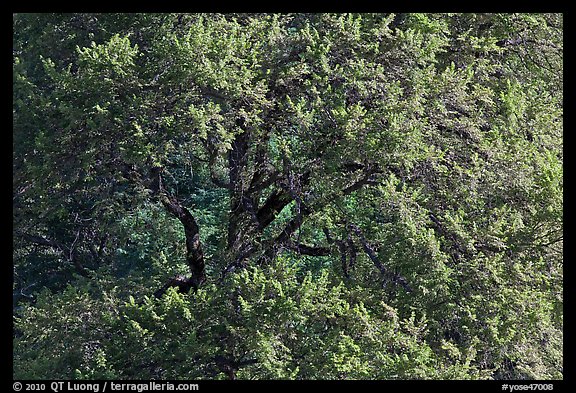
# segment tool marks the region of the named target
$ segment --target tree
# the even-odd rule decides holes
[[[494,378],[561,378],[562,284],[562,15],[552,14],[527,15],[475,14],[289,14],[25,15],[14,16],[14,227],[16,280],[15,295],[46,286],[58,293],[70,283],[129,276],[125,296],[155,295],[194,314],[183,322],[167,321],[196,335],[193,321],[207,321],[199,297],[208,296],[206,309],[232,322],[233,328],[210,331],[205,354],[185,354],[229,377],[315,378],[322,374],[334,378],[478,377],[488,370]],[[337,318],[364,318],[393,336],[394,324],[386,325],[382,303],[409,326],[406,338],[417,353],[407,371],[374,373],[382,364],[361,358],[360,353],[395,353],[383,343],[365,343],[361,327],[326,319],[320,327],[302,331],[316,338],[324,328],[334,333],[339,372],[331,375],[317,357],[318,369],[305,371],[298,359],[315,357],[313,350],[292,342],[289,333],[268,336],[257,328],[263,314],[292,324],[288,315],[306,315],[311,310],[302,303],[292,314],[273,308],[244,325],[241,316],[263,299],[242,297],[239,288],[251,280],[291,289],[289,299],[298,299],[300,288],[270,273],[288,259],[301,273],[330,274],[330,284],[342,290],[327,307],[345,307]],[[254,345],[240,345],[238,328],[247,336],[257,331]],[[328,282],[314,279],[309,285],[327,289]],[[242,374],[240,365],[261,370],[252,374]],[[215,299],[224,299],[236,307],[218,307]],[[163,306],[146,301],[145,313]],[[172,378],[187,374],[182,370],[166,372]],[[157,337],[158,325],[142,332]],[[445,372],[434,375],[432,371],[441,363]],[[271,274],[259,280],[246,274]],[[191,297],[175,295],[172,286]],[[357,359],[344,363],[344,353]]]

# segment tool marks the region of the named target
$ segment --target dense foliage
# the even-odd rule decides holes
[[[563,19],[557,14],[17,14],[13,18],[13,153],[14,379],[116,378],[121,379],[563,379],[563,140]]]

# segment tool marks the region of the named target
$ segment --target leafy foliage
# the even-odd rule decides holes
[[[22,379],[114,378],[139,379],[563,379],[563,167],[562,14],[15,14],[13,43],[14,377]],[[178,274],[179,291],[163,281]]]

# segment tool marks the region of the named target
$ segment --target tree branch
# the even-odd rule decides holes
[[[313,212],[324,207],[330,200],[330,198],[326,198],[323,202],[313,208],[302,202],[300,205],[300,210],[298,214],[286,224],[284,228],[281,232],[271,243],[266,249],[263,255],[259,258],[258,263],[262,264],[272,259],[281,248],[286,246],[287,243],[292,235],[301,225],[304,218]],[[376,166],[363,178],[342,190],[340,193],[333,195],[336,196],[341,193],[341,195],[346,195],[358,189],[367,184],[371,184],[370,176],[380,170]],[[329,235],[327,234],[327,240]],[[327,233],[325,229],[325,234]]]
[[[324,198],[313,207],[309,206],[300,199],[297,194],[297,190],[293,189],[294,179],[288,179],[288,184],[283,186],[283,190],[277,190],[272,193],[261,208],[257,211],[257,218],[260,225],[259,228],[262,229],[269,225],[277,216],[282,209],[293,200],[298,199],[298,213],[285,225],[283,230],[273,239],[266,242],[264,246],[259,248],[264,250],[258,259],[257,264],[262,265],[273,259],[276,254],[284,248],[295,249],[295,246],[290,245],[290,238],[301,226],[305,218],[313,212],[326,206],[330,201],[336,197],[348,194],[368,184],[373,184],[377,183],[370,176],[381,172],[377,164],[362,167],[365,171],[365,176],[339,192],[335,192],[331,197]],[[301,253],[309,252],[313,256],[329,255],[329,249],[325,248],[307,248],[305,246],[301,249]],[[297,178],[300,188],[308,182],[312,171],[307,171]],[[242,260],[252,255],[258,249],[254,248],[247,254],[240,254],[239,257]],[[355,261],[356,253],[356,249],[352,248],[351,262]],[[240,263],[235,261],[228,266],[235,266]]]
[[[176,198],[163,194],[161,197],[161,202],[167,209],[171,213],[180,220],[184,228],[185,234],[187,254],[186,259],[192,275],[190,279],[191,285],[196,289],[206,280],[205,269],[205,265],[203,252],[199,234],[199,228],[193,216],[188,209],[183,206]]]
[[[343,195],[347,195],[361,188],[365,185],[369,184],[370,185],[374,185],[378,184],[373,178],[372,176],[377,173],[381,173],[381,170],[376,166],[374,167],[365,167],[366,171],[363,177],[349,186],[342,190]]]
[[[260,226],[261,229],[265,228],[273,221],[286,205],[287,205],[293,200],[298,199],[293,190],[289,187],[284,186],[283,188],[275,191],[269,196],[263,205],[258,211],[257,215]],[[302,187],[308,184],[311,173],[310,171],[306,171],[302,175],[298,176],[298,181],[301,187]]]
[[[232,148],[228,154],[229,177],[230,191],[230,202],[228,228],[227,243],[229,249],[237,248],[240,237],[241,226],[245,209],[245,203],[244,199],[245,193],[245,170],[247,165],[248,155],[248,150],[249,142],[251,137],[250,132],[244,131],[236,136],[232,144]]]
[[[180,203],[177,198],[168,194],[163,186],[162,175],[162,168],[156,167],[151,170],[151,180],[150,189],[158,195],[163,206],[176,218],[180,221],[184,228],[186,248],[186,260],[192,274],[189,280],[190,286],[196,289],[206,280],[204,256],[201,241],[200,243],[199,227],[190,211]]]
[[[349,226],[354,232],[358,237],[363,248],[365,252],[373,262],[380,272],[384,275],[388,274],[387,270],[380,261],[373,248],[369,244],[361,231],[356,225],[350,224]]]
[[[310,246],[300,243],[292,245],[289,245],[289,248],[303,255],[316,256],[327,256],[331,254],[330,248],[326,247]]]
[[[399,284],[408,292],[413,292],[407,281],[404,277],[397,273],[389,273],[388,271],[380,261],[374,250],[367,241],[365,237],[361,231],[357,226],[353,224],[349,224],[350,229],[357,235],[364,250],[369,257],[373,262],[378,269],[385,278],[391,278],[393,282]]]
[[[34,235],[26,233],[19,233],[20,237],[32,243],[57,249],[58,250],[66,254],[67,248],[60,244],[59,242],[45,238],[45,237]]]
[[[292,201],[292,197],[286,191],[282,190],[275,190],[266,200],[260,209],[259,208],[256,215],[261,229],[265,228],[275,219],[282,209]]]
[[[78,231],[71,247],[66,246],[54,240],[51,240],[41,236],[24,233],[18,233],[22,238],[30,242],[35,244],[52,248],[57,250],[61,252],[64,256],[66,260],[73,264],[75,268],[77,273],[85,277],[89,275],[86,269],[80,262],[77,257],[74,251],[75,249],[75,245],[80,235]]]
[[[190,279],[182,275],[178,275],[169,279],[168,279],[164,285],[153,293],[156,298],[161,298],[166,291],[171,287],[177,287],[180,293],[188,293],[192,286],[192,283]]]
[[[261,191],[273,184],[280,179],[279,173],[278,171],[274,171],[269,174],[268,178],[262,180],[263,175],[262,171],[258,171],[253,177],[250,185],[248,189],[248,194],[252,194],[257,191]]]

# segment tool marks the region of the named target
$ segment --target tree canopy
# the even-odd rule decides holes
[[[556,14],[77,14],[15,14],[13,18],[13,151],[14,377],[21,379],[100,378],[133,379],[563,379],[563,17]]]

